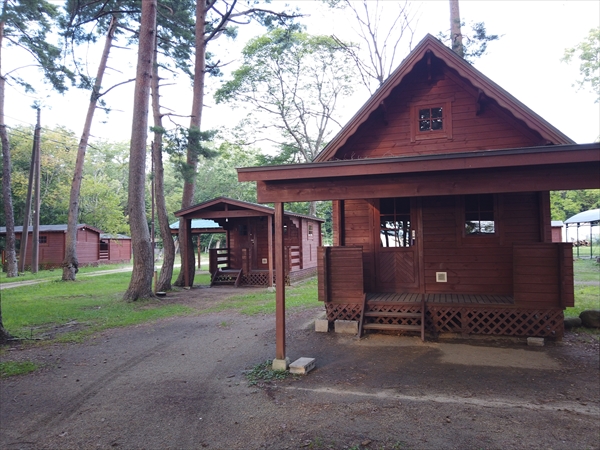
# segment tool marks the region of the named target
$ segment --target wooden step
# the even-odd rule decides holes
[[[363,329],[389,330],[415,331],[421,331],[421,325],[407,325],[389,324],[367,323],[363,323]]]
[[[383,317],[406,318],[421,318],[421,313],[415,313],[393,312],[384,312],[370,311],[365,313],[365,317]]]

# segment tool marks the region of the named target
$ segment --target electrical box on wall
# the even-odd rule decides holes
[[[262,258],[262,264],[267,264],[268,262],[267,258]]]
[[[447,272],[436,272],[436,282],[443,282],[443,283],[447,282]]]

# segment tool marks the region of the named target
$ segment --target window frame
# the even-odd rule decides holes
[[[480,243],[485,240],[502,244],[502,225],[500,220],[501,212],[500,196],[494,193],[492,194],[465,194],[460,196],[459,214],[457,216],[457,231],[462,243]],[[467,234],[465,225],[466,221],[466,213],[465,198],[470,195],[491,195],[493,200],[494,233],[474,234]]]
[[[445,98],[443,99],[433,100],[425,102],[418,102],[409,104],[411,112],[410,122],[411,140],[412,143],[423,140],[438,139],[446,139],[453,140],[452,119],[452,110],[451,106],[454,98]],[[442,122],[443,126],[441,130],[433,130],[421,131],[420,126],[419,111],[423,109],[434,109],[437,108],[442,108]]]

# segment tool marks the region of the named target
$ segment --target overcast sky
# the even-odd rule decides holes
[[[600,134],[600,106],[592,93],[572,87],[579,74],[579,63],[568,64],[559,62],[566,48],[574,46],[588,35],[589,30],[600,25],[600,2],[594,0],[582,1],[476,1],[460,0],[461,17],[468,25],[472,22],[485,22],[488,32],[503,35],[500,40],[489,45],[488,54],[475,62],[476,68],[578,143],[594,142]],[[89,96],[74,89],[64,96],[26,95],[8,86],[5,110],[7,125],[30,124],[35,123],[35,112],[29,107],[37,97],[43,101],[42,124],[46,129],[60,124],[80,135]],[[131,105],[133,84],[113,90],[105,100],[114,109],[108,116],[98,112],[91,134],[96,138],[128,141],[131,134]],[[311,34],[334,34],[340,38],[357,41],[352,29],[353,22],[348,16],[338,11],[333,13],[318,2],[306,1],[286,2],[296,6],[309,16],[303,20]],[[434,35],[449,29],[449,4],[447,0],[414,2],[413,9],[418,10],[419,20],[413,46],[428,32]],[[211,96],[219,82],[211,81],[208,87],[207,107],[203,116],[203,129],[220,128],[235,125],[237,115],[226,105],[215,106]],[[109,64],[113,69],[104,86],[134,75],[137,48],[117,50]],[[165,104],[182,114],[189,113],[191,92],[187,78],[180,77],[178,84],[163,89]],[[236,66],[235,56],[256,28],[242,28],[236,44],[221,42],[210,49],[223,61],[231,61],[230,69]],[[349,119],[366,100],[366,93],[360,90],[347,104],[342,122]],[[95,73],[98,53],[91,48],[89,52],[91,74]],[[4,72],[15,65],[18,61],[8,59],[2,63]],[[387,1],[386,7],[393,7],[393,1]],[[40,76],[31,72],[30,78],[35,79]],[[398,65],[406,51],[397,60]],[[275,7],[281,2],[274,0]]]

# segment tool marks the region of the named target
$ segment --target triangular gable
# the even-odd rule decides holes
[[[176,217],[215,219],[229,217],[245,217],[274,215],[275,211],[274,208],[269,207],[255,203],[232,199],[227,197],[220,197],[174,212]],[[318,222],[324,222],[324,220],[316,217],[295,213],[288,211],[284,211],[285,216],[301,218],[307,219]]]
[[[522,129],[527,129],[541,137],[540,144],[570,144],[574,142],[569,138],[476,69],[431,35],[428,34],[407,57],[378,90],[363,106],[317,157],[314,161],[319,162],[335,159],[337,152],[359,131],[359,127],[367,122],[374,112],[384,109],[386,100],[392,95],[392,91],[411,75],[417,65],[426,59],[436,58],[440,60],[457,74],[460,81],[466,83],[478,92],[481,98],[491,100],[515,119],[524,125]],[[531,146],[523,144],[521,146]]]

